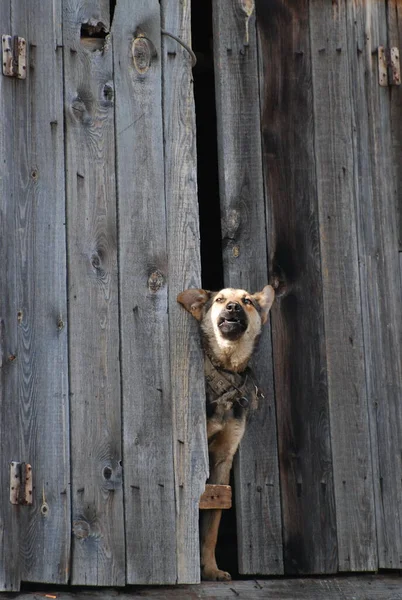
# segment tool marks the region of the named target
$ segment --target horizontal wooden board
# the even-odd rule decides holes
[[[200,510],[213,509],[227,509],[231,508],[232,504],[232,491],[231,486],[227,485],[221,485],[207,484],[205,490],[200,499],[199,506]]]
[[[402,579],[397,575],[373,575],[344,577],[300,579],[276,579],[269,580],[259,579],[227,582],[223,583],[205,582],[199,585],[188,585],[169,587],[148,587],[134,588],[129,591],[124,591],[112,589],[64,591],[48,589],[42,591],[2,595],[2,600],[43,600],[47,599],[64,600],[130,600],[138,598],[151,598],[157,600],[237,600],[296,600],[338,600],[342,599],[365,600],[397,600],[401,599]]]

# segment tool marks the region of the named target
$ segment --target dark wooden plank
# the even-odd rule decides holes
[[[391,110],[389,89],[379,86],[376,49],[381,45],[386,45],[387,35],[386,3],[352,1],[346,4],[354,113],[353,123],[356,130],[354,138],[355,172],[360,275],[363,317],[363,326],[374,479],[379,566],[383,568],[400,568],[402,561],[402,483],[400,475],[402,469],[401,441],[402,404],[402,325],[401,314],[402,296],[398,249],[398,222],[396,210],[392,158]]]
[[[267,188],[268,231],[271,270],[287,283],[284,295],[275,302],[272,313],[273,346],[284,535],[285,573],[330,573],[336,571],[338,564],[326,365],[324,316],[314,144],[313,100],[308,1],[302,0],[296,4],[289,0],[278,0],[268,3],[258,0],[256,4],[263,70],[262,77],[262,113],[263,153]]]
[[[224,582],[205,582],[200,585],[188,585],[165,587],[148,587],[134,588],[129,591],[122,591],[106,589],[100,590],[79,590],[71,591],[49,590],[41,592],[31,593],[27,592],[16,595],[6,594],[1,597],[5,600],[29,600],[50,597],[54,597],[58,600],[108,600],[113,597],[122,600],[131,600],[135,598],[153,598],[159,600],[225,600],[239,598],[250,600],[273,598],[279,600],[337,600],[344,599],[363,600],[395,600],[401,598],[402,582],[401,577],[397,575],[379,575],[373,576],[365,575],[359,576],[302,579],[296,578],[291,579],[275,578],[268,580],[257,579],[251,580]]]
[[[9,500],[9,462],[19,456],[19,412],[16,402],[18,395],[18,371],[14,358],[17,353],[16,278],[16,261],[17,239],[15,233],[16,206],[14,200],[15,191],[14,146],[15,134],[14,111],[16,82],[9,78],[0,75],[0,194],[0,287],[2,291],[0,303],[0,487],[0,591],[19,589],[21,566],[19,559],[19,510],[11,506]],[[2,25],[2,34],[11,34],[11,12],[10,1],[0,2],[0,21]]]
[[[76,585],[125,585],[125,556],[123,502],[119,340],[115,163],[113,66],[110,39],[94,40],[104,45],[101,50],[80,43],[81,24],[96,26],[100,22],[107,33],[109,29],[109,3],[104,0],[65,0],[63,13],[67,172],[67,204],[68,228],[71,411],[72,513],[73,549],[71,582]]]
[[[205,490],[200,499],[199,506],[200,510],[211,509],[227,509],[231,508],[232,504],[232,491],[231,486],[227,485],[219,485],[207,484]]]
[[[16,442],[16,456],[7,458],[32,464],[34,486],[32,507],[13,507],[20,520],[20,568],[21,580],[66,583],[69,575],[70,535],[69,450],[66,263],[65,228],[64,137],[63,131],[61,29],[61,2],[49,0],[27,3],[22,0],[12,2],[11,32],[27,39],[28,64],[26,80],[13,82],[15,93],[12,107],[14,124],[13,139],[8,142],[12,158],[8,157],[8,167],[13,173],[14,181],[12,193],[5,200],[12,205],[7,211],[13,211],[14,218],[8,222],[7,238],[14,237],[13,256],[6,269],[15,269],[8,277],[10,301],[5,327],[6,337],[17,324],[17,329],[8,342],[8,351],[15,356],[16,382],[7,392],[13,391],[13,414],[18,413],[18,422],[6,419],[7,427],[17,426],[13,432]]]
[[[113,45],[116,93],[116,121],[119,204],[119,232],[124,438],[125,502],[127,557],[127,578],[129,583],[145,584],[175,583],[177,575],[176,556],[176,517],[173,448],[173,415],[169,367],[168,295],[167,286],[168,273],[167,256],[162,112],[160,3],[156,0],[140,0],[133,6],[130,0],[118,2],[115,10]]]
[[[176,500],[177,514],[177,583],[191,583],[200,581],[198,514],[199,499],[204,489],[208,471],[205,416],[205,394],[202,350],[196,321],[179,306],[176,299],[179,292],[191,287],[201,287],[200,245],[197,188],[194,104],[190,54],[177,42],[164,34],[163,39],[163,96],[165,155],[165,185],[167,212],[169,271],[169,323],[171,378],[171,393],[174,400],[175,427],[174,436]],[[190,3],[179,3],[174,0],[161,0],[163,29],[191,44],[190,15]]]
[[[229,3],[220,0],[213,3],[214,53],[217,110],[219,172],[225,285],[243,288],[255,293],[268,283],[264,193],[261,154],[260,120],[257,56],[254,3],[235,0]],[[273,384],[271,339],[270,328],[266,325],[254,363],[256,375],[266,397],[248,426],[235,463],[235,487],[238,527],[239,569],[241,573],[279,574],[283,572],[281,517],[275,410]]]
[[[402,85],[390,87],[391,117],[391,124],[393,172],[393,177],[394,185],[392,190],[396,203],[399,218],[398,241],[400,251],[402,251],[402,169],[401,165],[402,147]],[[399,48],[399,58],[401,61],[402,37],[402,6],[400,0],[389,0],[386,5],[387,12],[388,36],[388,48],[395,47]]]
[[[355,208],[354,161],[352,138],[352,99],[347,42],[346,19],[346,7],[344,2],[329,4],[324,0],[310,0],[311,57],[313,81],[315,154],[319,216],[326,348],[328,372],[328,385],[336,506],[339,570],[344,571],[377,570],[377,559],[373,480],[365,373]]]

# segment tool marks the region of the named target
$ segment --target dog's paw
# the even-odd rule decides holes
[[[209,569],[205,567],[202,571],[201,575],[203,580],[208,581],[229,581],[231,580],[231,576],[228,572],[214,568]]]

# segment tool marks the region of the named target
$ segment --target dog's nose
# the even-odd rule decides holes
[[[229,312],[234,312],[232,313],[239,312],[241,309],[241,307],[239,303],[231,302],[226,305],[226,310]]]

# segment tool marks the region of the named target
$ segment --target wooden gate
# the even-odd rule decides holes
[[[101,585],[193,583],[199,581],[198,504],[208,472],[205,427],[202,357],[196,324],[175,302],[178,291],[201,285],[195,118],[192,73],[190,3],[173,0],[1,0],[0,11],[1,34],[11,36],[11,53],[16,53],[15,35],[27,40],[26,80],[0,75],[0,591],[18,590],[21,581]],[[402,6],[400,0],[377,1],[273,0],[203,0],[212,16],[224,285],[260,290],[270,276],[278,291],[270,328],[265,329],[254,365],[266,399],[249,426],[235,462],[235,481],[239,570],[243,574],[325,573],[400,568],[402,557],[401,503],[402,383],[401,200],[402,98],[400,85],[379,86],[377,47],[402,47]],[[10,504],[10,461],[32,465],[33,482],[32,505]]]

